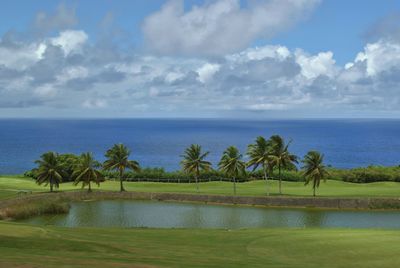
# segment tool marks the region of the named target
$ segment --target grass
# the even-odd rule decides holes
[[[0,221],[0,267],[186,267],[362,267],[397,267],[400,262],[400,231],[392,230],[360,229],[304,229],[284,228],[224,230],[220,229],[148,229],[136,228],[132,229],[110,228],[67,228],[51,226],[36,226],[12,222]],[[400,183],[386,182],[363,184],[356,184],[329,180],[326,184],[322,184],[318,192],[322,196],[342,197],[351,196],[373,196],[390,197],[399,196]],[[19,195],[18,191],[47,192],[48,187],[38,186],[31,179],[15,176],[0,177],[0,199],[12,198]],[[124,187],[129,191],[196,193],[194,184],[127,182]],[[238,193],[242,195],[259,196],[265,195],[265,181],[254,181],[238,184]],[[232,194],[232,184],[225,182],[201,183],[201,194]],[[284,182],[283,189],[285,194],[295,196],[310,196],[313,189],[298,182]],[[107,181],[101,185],[100,190],[118,191],[120,184],[116,181]],[[81,189],[69,183],[61,184],[60,191],[71,191]],[[278,188],[277,181],[269,184],[272,193],[276,195]]]
[[[188,229],[151,229],[77,228],[73,229],[47,226],[43,227],[6,222],[0,222],[0,267],[154,267],[318,267],[397,267],[400,262],[400,232],[388,230],[319,229],[252,229],[230,230]]]
[[[325,183],[321,183],[320,187],[317,191],[318,196],[325,197],[400,197],[400,183],[394,182],[380,182],[364,184],[360,183],[351,183],[333,180],[329,180]],[[48,187],[40,186],[36,184],[32,179],[21,177],[0,177],[0,199],[11,198],[22,194],[18,192],[25,190],[36,192],[41,192],[48,191]],[[196,194],[195,184],[188,184],[144,182],[125,182],[124,185],[127,191],[154,192],[191,193]],[[265,181],[253,181],[249,182],[237,184],[238,195],[253,196],[266,196],[266,185]],[[226,182],[206,182],[200,184],[200,194],[211,194],[232,195],[232,183]],[[306,186],[301,182],[283,182],[283,194],[290,196],[312,196],[312,191],[311,186]],[[119,181],[106,181],[97,189],[113,191],[119,191]],[[60,191],[65,191],[80,190],[80,187],[74,186],[70,183],[63,183],[60,187]],[[278,194],[278,181],[269,181],[269,188],[272,195]]]

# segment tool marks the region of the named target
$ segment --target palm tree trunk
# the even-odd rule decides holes
[[[199,192],[199,188],[198,177],[199,176],[195,175],[196,190],[198,192]]]
[[[123,184],[123,171],[121,168],[119,172],[120,182],[120,192],[124,192],[125,190]]]
[[[269,195],[268,186],[267,170],[267,168],[264,164],[263,169],[264,167],[264,176],[266,183],[266,194]]]
[[[278,171],[279,181],[279,193],[282,194],[281,185],[282,181],[281,176],[281,166],[279,163],[278,167]]]
[[[316,194],[316,181],[314,178],[313,185],[313,195],[315,198]]]
[[[50,192],[53,192],[53,184],[51,180],[50,183]]]
[[[233,181],[234,191],[234,195],[236,195],[236,181],[235,177],[233,177]]]
[[[198,182],[200,174],[199,167],[196,168],[195,178],[196,188],[197,192],[199,192],[199,180]]]
[[[92,192],[91,188],[91,184],[89,180],[88,187],[88,191],[89,193]]]

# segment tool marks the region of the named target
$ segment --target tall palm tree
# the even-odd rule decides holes
[[[247,163],[247,167],[253,167],[253,171],[255,170],[260,166],[262,166],[263,171],[265,180],[267,185],[267,195],[269,195],[268,186],[268,172],[271,171],[271,161],[270,163],[271,157],[270,159],[271,153],[271,146],[270,141],[267,141],[264,137],[260,136],[258,138],[257,136],[255,143],[248,146],[247,154],[250,159]]]
[[[326,176],[329,175],[324,164],[323,163],[324,155],[323,155],[316,151],[309,151],[302,162],[304,163],[303,170],[305,179],[306,179],[305,185],[312,181],[313,183],[313,196],[316,196],[315,192],[317,187],[319,187],[320,183],[322,179],[326,182]]]
[[[242,156],[239,151],[235,146],[229,146],[224,152],[218,165],[220,170],[233,179],[233,183],[234,195],[236,195],[236,179],[240,174],[244,174],[246,166],[245,162],[241,160]]]
[[[82,189],[88,184],[88,192],[92,192],[91,186],[91,182],[93,182],[99,186],[100,182],[104,181],[104,175],[97,169],[102,165],[94,159],[92,153],[83,153],[80,157],[75,166],[73,172],[72,177],[75,178],[74,185],[82,183]]]
[[[183,158],[181,162],[181,164],[183,171],[194,176],[195,177],[196,187],[197,191],[199,191],[198,178],[199,180],[200,172],[203,171],[207,171],[211,169],[211,163],[205,160],[205,159],[209,153],[208,151],[203,153],[201,150],[201,146],[196,144],[192,144],[191,146],[186,149],[184,153],[181,157]]]
[[[123,184],[123,174],[126,169],[130,169],[134,171],[139,171],[140,169],[139,163],[137,161],[129,160],[129,157],[131,152],[125,145],[121,144],[116,144],[108,150],[105,155],[107,159],[103,164],[103,168],[106,170],[116,170],[119,172],[120,186],[120,190],[121,192],[125,191]]]
[[[298,158],[296,155],[292,154],[288,151],[288,148],[291,142],[290,140],[286,145],[284,140],[281,136],[277,135],[274,135],[270,137],[270,141],[272,150],[270,158],[271,162],[271,165],[278,168],[279,188],[279,193],[282,194],[282,186],[281,188],[282,181],[281,172],[282,168],[286,168],[295,167],[294,163],[298,163]]]
[[[53,192],[53,187],[58,188],[63,179],[64,173],[64,168],[58,158],[58,154],[54,152],[48,152],[41,155],[40,160],[34,161],[38,165],[36,182],[40,185],[45,183],[45,186],[50,185],[50,192]]]

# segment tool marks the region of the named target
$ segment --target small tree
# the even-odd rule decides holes
[[[58,158],[58,154],[54,152],[48,152],[41,155],[41,159],[34,162],[38,165],[36,176],[36,182],[40,185],[45,184],[45,186],[50,185],[50,192],[53,192],[53,188],[59,188],[59,184],[62,182],[64,174],[63,166],[60,162]]]
[[[211,169],[211,163],[207,161],[205,161],[205,159],[209,153],[208,151],[204,153],[201,150],[201,146],[196,144],[192,144],[191,146],[186,149],[184,153],[181,157],[183,158],[181,162],[182,170],[186,173],[195,177],[196,186],[196,190],[199,191],[198,178],[199,180],[200,172],[203,171],[207,171]]]
[[[245,174],[245,170],[246,166],[245,162],[241,160],[242,156],[237,148],[233,146],[229,146],[224,152],[218,166],[220,171],[224,172],[227,176],[231,177],[233,181],[233,185],[234,195],[236,195],[236,178],[241,174]]]
[[[131,152],[125,145],[121,144],[116,144],[107,151],[105,155],[108,159],[104,162],[103,167],[106,170],[116,170],[119,172],[120,186],[120,190],[121,192],[125,191],[123,184],[123,175],[126,169],[130,169],[134,171],[140,171],[140,167],[138,161],[128,160]]]
[[[73,178],[75,178],[74,185],[79,185],[77,184],[82,183],[82,189],[88,184],[88,192],[92,192],[91,185],[91,181],[99,186],[100,186],[100,182],[104,181],[104,177],[102,173],[97,169],[102,166],[99,162],[94,159],[92,153],[83,153],[79,158],[74,168]]]
[[[318,188],[320,184],[321,179],[322,180],[326,181],[326,178],[329,174],[326,169],[325,165],[323,163],[324,156],[318,152],[316,151],[309,151],[302,162],[304,163],[303,169],[305,180],[305,185],[307,185],[312,181],[313,192],[313,196],[316,196],[316,188]]]

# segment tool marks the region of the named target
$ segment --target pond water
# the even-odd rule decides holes
[[[269,208],[234,206],[212,205],[184,203],[156,202],[152,201],[110,200],[105,201],[73,202],[69,213],[61,215],[48,215],[35,217],[21,221],[33,224],[73,227],[143,227],[166,228],[227,228],[231,229],[242,228],[273,227],[316,227],[320,228],[329,227],[362,228],[400,228],[400,212],[396,211],[346,211],[330,210]]]

